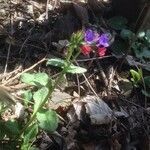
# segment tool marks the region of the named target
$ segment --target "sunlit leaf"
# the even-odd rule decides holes
[[[66,62],[64,60],[57,58],[55,59],[50,59],[47,61],[47,65],[50,65],[62,68],[62,69],[66,66]]]
[[[82,67],[71,65],[70,66],[67,71],[69,73],[75,74],[78,73],[76,74],[84,73],[88,70]]]
[[[35,124],[33,124],[27,128],[25,132],[24,133],[23,143],[21,149],[22,150],[30,149],[30,148],[32,144],[31,140],[32,141],[36,139],[36,136],[38,132],[38,126],[35,122]]]
[[[131,80],[135,86],[138,86],[138,83],[141,81],[142,77],[142,72],[139,68],[138,72],[132,69],[130,71],[132,77]]]
[[[47,65],[50,65],[62,68],[62,69],[66,66],[66,62],[64,60],[60,59],[49,59],[47,63]],[[69,73],[76,74],[77,72],[77,74],[81,73],[85,73],[87,70],[84,68],[77,66],[76,66],[72,64],[67,68],[66,72]]]
[[[52,110],[48,110],[42,109],[44,110],[40,110],[37,114],[37,116],[36,116],[39,123],[39,127],[46,131],[51,133],[55,131],[57,129],[58,125],[58,118],[56,112]]]
[[[138,33],[137,36],[137,37],[141,39],[142,38],[144,38],[145,34],[145,33],[146,32],[142,31]]]
[[[21,77],[21,81],[30,85],[34,85],[39,87],[42,86],[46,86],[50,81],[50,79],[46,73],[31,73],[33,74],[28,73],[24,73]]]
[[[43,101],[47,98],[48,101],[48,97],[47,97],[49,93],[49,89],[46,87],[42,87],[42,88],[35,92],[33,96],[34,102],[35,102],[34,107],[34,112],[37,111],[37,110],[40,106]]]
[[[34,124],[30,125],[26,130],[24,133],[24,137],[23,135],[24,139],[24,143],[29,143],[27,142],[31,141],[36,138],[36,136],[38,132],[38,126],[35,122]]]
[[[26,90],[28,91],[24,91],[23,96],[22,94],[24,101],[25,105],[27,105],[30,100],[31,102],[33,95],[32,97],[32,93],[31,90]]]

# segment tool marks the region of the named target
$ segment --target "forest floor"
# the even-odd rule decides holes
[[[56,86],[51,96],[44,107],[52,110],[56,112],[59,119],[58,124],[54,123],[51,128],[52,130],[57,126],[56,130],[51,133],[44,130],[40,129],[32,141],[30,147],[42,150],[150,150],[150,51],[150,29],[139,33],[134,30],[135,22],[130,22],[119,14],[114,16],[111,2],[107,1],[98,2],[94,0],[90,4],[80,0],[74,2],[70,1],[46,0],[41,1],[15,0],[6,1],[0,0],[0,80],[1,84],[21,105],[25,107],[24,113],[29,115],[24,115],[23,120],[19,117],[13,118],[17,122],[21,121],[25,125],[28,118],[33,112],[32,108],[34,101],[32,95],[36,89],[31,85],[25,84],[28,82],[21,76],[27,73],[44,73],[50,77],[54,82],[58,78],[62,69],[57,60],[65,60],[69,43],[73,33],[82,32],[85,37],[80,48],[81,52],[73,62],[77,69],[63,75],[62,79]],[[11,135],[4,133],[4,136],[0,135],[0,150],[17,149],[18,144],[12,142],[11,137],[15,128],[11,128]],[[1,123],[12,119],[12,115],[8,111],[1,113],[0,132],[1,134],[3,129]],[[99,44],[93,45],[92,41],[98,35]],[[45,65],[50,61],[55,58],[57,62],[51,62],[50,65]],[[27,104],[24,98],[32,103]],[[27,150],[22,145],[20,149]],[[74,51],[71,57],[75,56]],[[106,39],[102,35],[106,35]]]

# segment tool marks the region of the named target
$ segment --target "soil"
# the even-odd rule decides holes
[[[150,102],[148,98],[147,99],[145,108],[145,97],[142,93],[140,88],[135,88],[130,80],[129,70],[133,67],[128,64],[124,57],[119,58],[112,54],[111,47],[104,57],[100,58],[95,57],[94,54],[87,56],[80,54],[77,59],[77,63],[88,70],[84,75],[75,75],[67,74],[64,78],[63,84],[60,84],[51,99],[57,99],[57,103],[49,102],[48,106],[56,111],[61,117],[58,129],[54,134],[49,134],[43,131],[39,132],[34,144],[39,150],[133,150],[146,150],[150,149]],[[20,82],[18,74],[27,69],[30,72],[45,72],[54,79],[56,78],[61,69],[54,67],[46,67],[44,58],[65,58],[66,50],[66,45],[59,44],[59,40],[69,40],[72,34],[73,33],[91,26],[96,26],[111,31],[113,30],[107,25],[107,20],[114,15],[125,15],[119,11],[117,4],[109,2],[101,1],[97,2],[96,0],[86,2],[84,1],[61,1],[53,0],[49,1],[43,0],[32,1],[18,0],[5,1],[1,0],[0,5],[0,72],[1,76],[0,79],[1,85],[3,85],[12,93],[17,96],[19,91],[23,89],[28,89],[28,87]],[[97,118],[101,118],[100,123],[97,119],[95,123],[92,122],[91,117],[95,111],[99,112],[105,112],[109,113],[109,107],[115,115],[111,118],[107,118],[103,113]],[[133,27],[137,14],[132,13],[132,17],[127,18],[130,20],[129,25]],[[0,141],[0,149],[5,146],[5,142]],[[107,86],[102,73],[104,73],[106,79],[109,83]],[[97,107],[97,96],[100,102]],[[139,10],[135,6],[133,10]],[[10,116],[9,112],[5,118]],[[65,101],[61,101],[62,96]],[[88,108],[90,113],[86,113]],[[7,146],[6,150],[10,148]],[[91,105],[91,100],[93,104]]]

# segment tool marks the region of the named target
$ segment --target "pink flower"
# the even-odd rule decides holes
[[[89,54],[91,51],[91,47],[88,45],[82,45],[80,48],[82,53],[85,55],[89,55]]]
[[[99,47],[98,50],[98,55],[101,57],[105,56],[107,49],[104,47]]]

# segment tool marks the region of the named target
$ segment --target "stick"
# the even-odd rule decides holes
[[[15,76],[11,78],[1,85],[4,85],[2,86],[6,85],[14,80],[19,77],[24,73],[29,71],[36,67],[38,65],[48,59],[45,58],[45,57],[32,66],[26,69],[20,73],[19,73]]]

